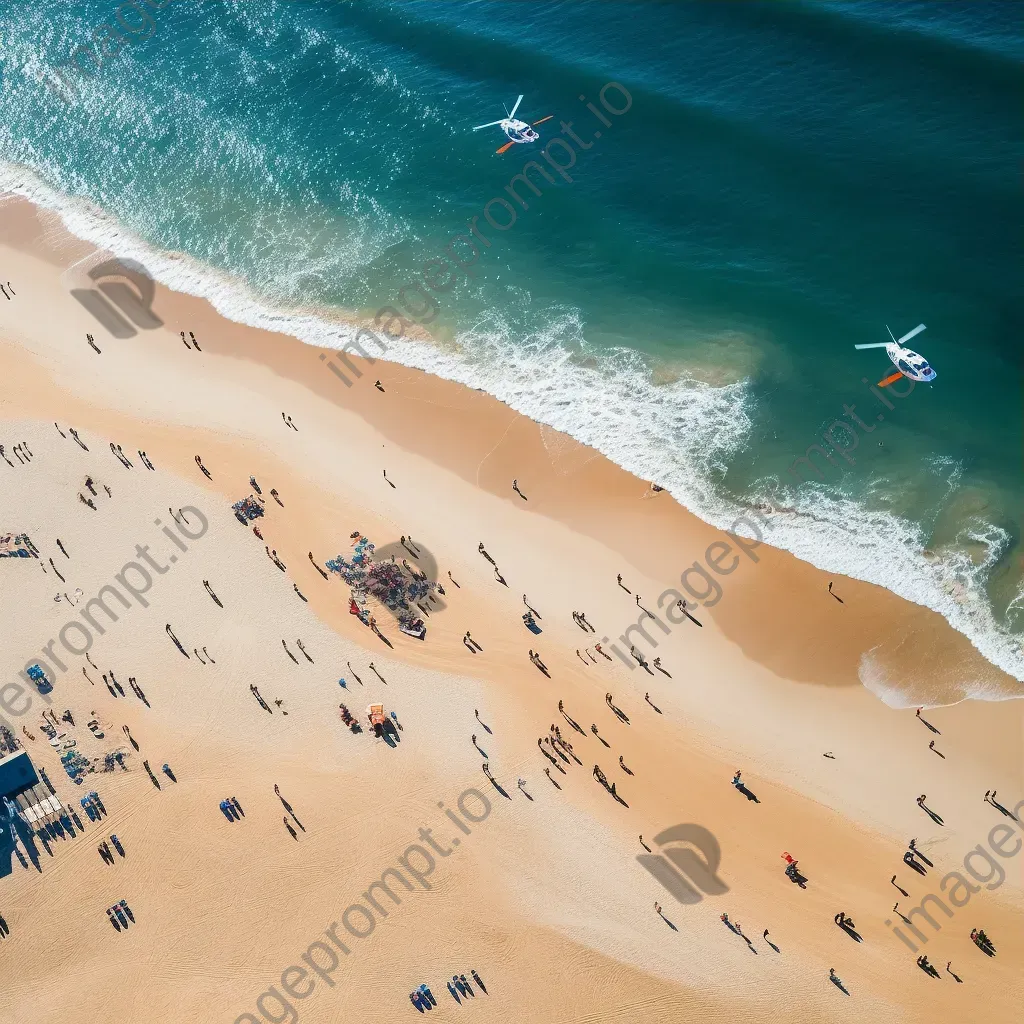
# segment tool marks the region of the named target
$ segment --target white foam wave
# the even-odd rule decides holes
[[[685,374],[670,383],[654,384],[642,354],[625,348],[596,356],[588,344],[576,310],[552,308],[544,329],[518,339],[500,314],[494,311],[457,337],[452,348],[399,338],[388,347],[387,359],[488,392],[522,414],[576,438],[643,480],[655,480],[704,521],[725,530],[744,509],[716,489],[731,455],[743,448],[750,428],[748,383],[712,386]],[[990,661],[1016,678],[1024,681],[1024,657],[1020,637],[996,620],[985,594],[985,581],[1010,538],[993,524],[976,523],[970,533],[987,551],[980,565],[954,546],[937,553],[927,552],[922,528],[894,512],[867,508],[854,500],[807,485],[797,492],[775,481],[747,495],[750,504],[772,509],[767,541],[824,570],[871,582],[941,614]],[[56,211],[72,233],[118,255],[139,260],[167,287],[207,299],[221,314],[237,322],[289,334],[312,346],[338,349],[351,339],[355,329],[314,312],[275,310],[240,281],[184,255],[157,251],[93,206],[57,193],[25,168],[0,164],[0,186]],[[959,467],[953,464],[948,482],[954,487]],[[1012,604],[1024,602],[1024,589]]]
[[[751,495],[752,503],[771,510],[765,540],[824,570],[873,583],[907,600],[938,612],[991,662],[1018,680],[1024,681],[1024,651],[1020,636],[995,619],[985,586],[993,569],[1012,540],[1007,532],[994,524],[979,522],[964,526],[954,543],[930,552],[922,526],[895,512],[882,508],[869,509],[859,502],[831,492],[819,485],[805,484],[798,490],[773,480]],[[967,541],[984,554],[976,562],[965,549]],[[872,688],[862,671],[861,682]]]

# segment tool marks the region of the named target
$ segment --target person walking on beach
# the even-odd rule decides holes
[[[926,794],[923,794],[917,798],[916,802],[935,823],[941,826],[944,826],[944,821],[938,814],[927,807],[924,802],[926,799]]]
[[[844,912],[840,912],[835,916],[834,920],[837,925],[858,942],[863,941],[861,935],[856,931],[854,923],[852,919],[846,916]]]
[[[528,500],[527,497],[523,494],[518,485],[517,479],[514,479],[512,486],[514,491],[524,500]]]
[[[835,972],[834,968],[830,968],[829,973],[829,980],[848,996],[849,994],[842,981]]]
[[[990,794],[986,791],[985,801],[998,810],[1005,816],[1009,817],[1016,821],[1018,820],[1014,814],[1004,806],[996,800],[996,792],[994,789]]]
[[[910,894],[900,886],[898,884],[896,881],[896,875],[894,874],[891,879],[891,884],[898,889],[904,897],[909,897]]]
[[[912,838],[909,842],[908,847],[909,847],[908,852],[922,861],[930,867],[934,867],[933,863],[930,859],[917,849],[916,838]]]
[[[622,580],[623,578],[621,574],[617,574],[617,583],[620,588],[624,590],[628,593],[633,593],[623,584]]]
[[[733,786],[740,792],[747,797],[749,801],[760,803],[758,797],[751,791],[747,788],[741,777],[741,771],[737,770],[732,781]]]

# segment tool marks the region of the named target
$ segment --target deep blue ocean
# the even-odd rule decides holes
[[[336,347],[347,337],[338,315],[367,315],[404,297],[409,315],[430,316],[431,341],[392,341],[387,357],[483,388],[522,412],[587,442],[715,524],[726,525],[747,505],[775,509],[769,541],[827,569],[873,581],[942,613],[992,661],[1024,680],[1022,373],[1024,7],[1012,2],[606,2],[311,0],[40,0],[2,4],[0,181],[61,210],[74,231],[136,256],[168,284],[212,297],[229,316],[288,330],[312,344]],[[883,352],[853,349],[926,324],[912,344],[939,372],[932,386],[898,383],[886,406],[869,388],[892,369]],[[464,241],[449,250],[474,266],[429,306],[406,289],[477,216],[476,258]],[[501,131],[470,129],[501,117],[521,93],[523,120],[539,121],[540,141],[497,156]],[[531,158],[550,172],[537,195],[520,182],[517,203],[505,187]],[[793,462],[817,443],[816,471]],[[574,164],[561,176],[543,156]]]

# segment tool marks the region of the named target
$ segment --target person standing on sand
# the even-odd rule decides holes
[[[830,968],[829,973],[829,980],[839,988],[845,992],[847,991],[841,980],[835,972],[834,968]]]
[[[924,802],[926,799],[926,794],[921,794],[916,801],[920,808],[925,811],[934,822],[940,826],[944,826],[944,821],[938,814],[927,807]]]

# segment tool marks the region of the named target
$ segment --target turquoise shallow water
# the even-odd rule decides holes
[[[817,564],[876,582],[943,613],[994,661],[1020,677],[1024,615],[1021,442],[1021,226],[1019,97],[1024,80],[1024,31],[1016,5],[1005,3],[841,3],[319,2],[164,0],[131,8],[101,0],[39,0],[28,8],[5,3],[0,39],[5,107],[0,139],[6,181],[44,182],[37,196],[76,215],[76,229],[100,237],[111,228],[83,219],[85,205],[103,211],[150,248],[144,262],[172,284],[200,291],[201,266],[219,269],[286,317],[275,322],[315,344],[340,345],[337,328],[287,311],[374,310],[388,303],[514,176],[569,121],[578,139],[568,182],[553,172],[505,232],[489,227],[473,276],[436,299],[435,346],[392,344],[389,356],[487,389],[520,410],[596,446],[628,469],[663,484],[709,522],[727,522],[746,503],[779,507],[770,539]],[[936,367],[939,380],[885,406],[867,388],[888,372],[884,354],[853,349],[921,323],[929,329],[914,342]],[[496,156],[501,133],[469,129],[499,116],[521,91],[527,121],[551,114],[538,145]],[[69,103],[41,83],[92,37],[106,40],[99,65],[82,49]],[[816,442],[833,457],[815,473],[789,467]],[[252,302],[223,288],[217,300],[232,316],[250,318]],[[167,250],[189,254],[188,266],[160,262]],[[819,439],[828,429],[847,457]],[[125,38],[93,31],[107,22]]]

